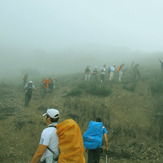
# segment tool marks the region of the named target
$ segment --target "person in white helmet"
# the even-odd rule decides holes
[[[28,106],[32,96],[32,92],[35,88],[36,89],[32,82],[33,81],[29,81],[24,87],[25,95],[25,102],[24,106],[27,107]]]
[[[57,109],[49,108],[51,109],[47,109],[46,114],[45,112],[42,116],[44,117],[44,121],[47,127],[43,130],[41,136],[39,144],[37,149],[31,161],[31,163],[57,163],[58,158],[59,154],[59,150],[58,146],[59,142],[57,133],[57,130],[55,126],[57,125],[59,118],[59,112]]]

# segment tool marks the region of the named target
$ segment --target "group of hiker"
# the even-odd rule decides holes
[[[33,156],[31,163],[85,163],[84,150],[88,153],[88,163],[99,163],[100,159],[100,155],[102,151],[102,146],[103,138],[104,138],[106,149],[107,152],[108,150],[108,142],[107,135],[108,131],[107,130],[103,125],[101,118],[96,118],[95,122],[90,120],[88,128],[84,134],[83,137],[79,126],[74,120],[70,119],[67,119],[60,123],[58,123],[60,115],[58,110],[56,109],[50,108],[42,115],[44,118],[44,122],[47,126],[42,132],[40,140],[38,147]]]
[[[46,94],[51,94],[53,91],[55,87],[55,84],[57,80],[52,78],[48,78],[50,79],[43,78],[42,82],[41,82],[42,96],[43,99]]]
[[[91,79],[95,81],[98,81],[98,75],[100,71],[100,82],[103,83],[105,79],[106,74],[108,71],[109,75],[109,79],[110,81],[113,80],[116,69],[117,68],[115,64],[112,65],[107,68],[106,67],[105,63],[102,68],[101,66],[101,68],[99,72],[96,65],[92,73],[91,74],[91,69],[90,67],[92,66],[87,66],[85,70],[85,81],[89,81]],[[119,81],[122,81],[122,79],[124,68],[124,64],[120,64],[122,65],[119,65],[118,69],[119,77]]]
[[[24,75],[23,75],[22,79],[23,79],[24,90],[25,94],[25,101],[24,106],[26,107],[28,106],[31,99],[33,90],[35,90],[39,88],[39,87],[36,88],[32,81],[29,81],[28,83],[28,73]],[[55,84],[57,80],[52,78],[50,78],[47,80],[46,78],[42,78],[44,79],[42,80],[40,85],[41,97],[44,98],[46,94],[52,94],[53,91],[55,87]]]
[[[122,64],[117,67],[115,64],[112,65],[107,68],[106,69],[106,64],[104,64],[99,71],[97,68],[97,67],[96,65],[94,69],[91,73],[91,66],[87,66],[85,69],[85,81],[89,81],[91,80],[96,81],[100,81],[102,83],[106,80],[105,77],[108,72],[109,76],[109,81],[112,81],[114,78],[116,70],[118,70],[118,76],[119,74],[118,81],[121,82],[123,77],[123,76],[125,69],[124,71],[124,66],[126,65]],[[134,61],[131,65],[131,70],[132,68],[134,78],[136,79],[140,79],[139,64],[135,64]]]

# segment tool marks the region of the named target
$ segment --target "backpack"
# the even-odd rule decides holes
[[[28,84],[27,93],[30,94],[32,93],[32,88],[33,90],[32,86],[34,85],[30,84],[32,85]]]
[[[118,72],[120,72],[120,70],[121,66],[118,67]]]
[[[92,149],[101,148],[102,144],[103,132],[103,123],[101,122],[90,121],[87,131],[85,132],[83,136],[84,146],[87,149]]]
[[[72,119],[68,119],[56,125],[58,138],[59,140],[59,144],[60,154],[58,159],[58,163],[85,163],[85,159],[83,153],[84,151],[83,140],[80,128],[77,123],[73,120]]]

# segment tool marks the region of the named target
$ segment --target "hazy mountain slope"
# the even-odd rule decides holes
[[[57,86],[52,95],[48,95],[42,100],[39,89],[33,93],[32,99],[28,108],[24,108],[24,94],[22,86],[0,84],[0,128],[1,132],[0,137],[0,144],[1,148],[0,153],[0,162],[25,163],[29,162],[39,142],[41,131],[45,127],[42,123],[42,119],[41,115],[50,107],[58,108],[60,112],[60,122],[67,118],[72,118],[79,123],[83,135],[86,130],[89,122],[98,116],[102,117],[104,125],[108,128],[109,148],[108,157],[111,162],[149,162],[149,160],[159,162],[163,159],[163,148],[162,135],[163,129],[161,128],[162,120],[161,111],[163,93],[158,91],[156,88],[157,79],[154,84],[154,86],[151,83],[155,82],[146,74],[141,78],[143,79],[136,82],[126,76],[126,79],[120,83],[115,80],[110,83],[107,79],[104,85],[100,83],[84,83],[82,74],[76,74],[58,78]],[[96,95],[93,93],[101,92],[105,90],[111,91],[108,96]],[[101,161],[104,162],[105,157],[104,152]],[[152,92],[151,90],[152,85],[153,87]],[[154,95],[154,88],[156,90]]]

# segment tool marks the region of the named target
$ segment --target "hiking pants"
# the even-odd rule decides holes
[[[114,76],[114,72],[111,71],[110,73],[110,77],[109,80],[112,80]]]
[[[101,82],[103,82],[105,77],[105,74],[101,74]]]
[[[121,81],[123,75],[123,71],[120,71],[119,74],[119,81]]]
[[[85,74],[85,81],[89,81],[90,79],[90,74]]]
[[[23,106],[28,106],[31,99],[32,93],[30,93],[26,92],[25,95],[25,105]]]
[[[98,149],[94,149],[88,150],[88,163],[99,163],[100,160],[101,148],[96,148]]]

